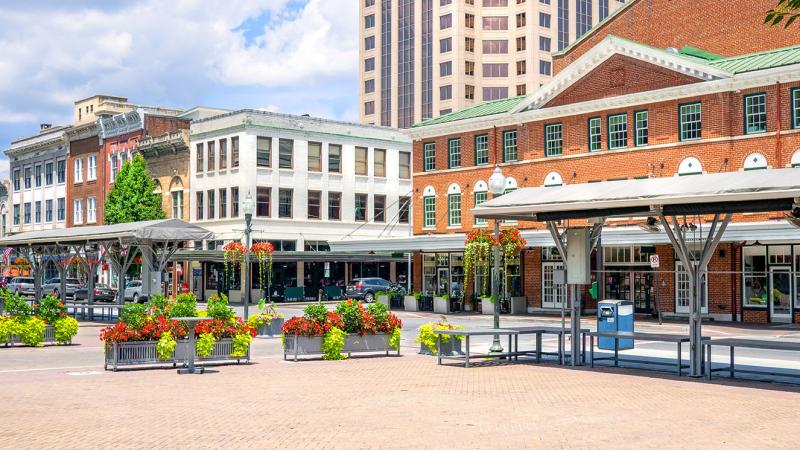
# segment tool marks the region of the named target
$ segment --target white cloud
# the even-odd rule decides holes
[[[228,0],[221,2],[194,0],[143,0],[138,2],[95,7],[56,2],[47,8],[0,7],[0,106],[0,122],[69,122],[73,101],[97,93],[127,96],[133,101],[188,107],[200,104],[229,107],[253,107],[260,105],[289,112],[306,112],[298,109],[323,110],[335,115],[352,113],[358,97],[356,83],[350,83],[352,88],[331,93],[330,86],[357,78],[358,13],[354,0],[310,0],[297,10],[297,3],[286,0]],[[255,36],[238,28],[247,20],[258,22],[259,17],[271,18]],[[304,103],[320,97],[332,103],[320,106]],[[228,99],[248,100],[252,103],[224,104]]]

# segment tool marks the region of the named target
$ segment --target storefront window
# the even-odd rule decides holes
[[[423,255],[423,293],[430,295],[434,294],[436,283],[436,255],[427,253]]]
[[[464,257],[462,253],[453,253],[451,256],[451,281],[450,296],[456,298],[462,298],[464,294]]]
[[[791,265],[792,261],[791,252],[791,246],[787,245],[775,246],[768,246],[769,262],[770,265]]]
[[[794,249],[795,261],[794,265],[795,277],[795,306],[800,308],[800,246],[795,246]]]
[[[766,262],[766,247],[760,246],[743,247],[744,262],[743,263],[744,305],[755,307],[766,307],[768,300],[768,286]]]

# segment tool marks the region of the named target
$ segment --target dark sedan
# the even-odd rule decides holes
[[[104,302],[114,302],[116,299],[116,291],[107,285],[103,284],[96,284],[94,290],[94,300]],[[76,290],[74,295],[76,300],[88,300],[88,289],[85,287]]]

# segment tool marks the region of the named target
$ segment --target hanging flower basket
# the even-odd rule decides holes
[[[499,242],[503,252],[504,272],[506,278],[505,282],[507,286],[509,282],[509,275],[508,266],[514,264],[519,264],[519,255],[528,242],[522,237],[518,229],[514,228],[502,230],[499,236]]]
[[[476,270],[480,270],[483,275],[481,290],[485,294],[488,284],[491,249],[495,242],[493,235],[488,230],[474,230],[469,233],[465,242],[464,263],[464,268],[465,278],[464,283],[467,287]]]
[[[231,241],[223,246],[225,271],[226,277],[226,286],[229,285],[230,279],[232,277],[234,268],[244,261],[245,256],[248,251],[247,247],[239,241]]]
[[[264,284],[265,272],[271,279],[272,261],[274,250],[273,244],[266,242],[253,243],[249,251],[257,258],[259,265],[259,285],[264,289]]]

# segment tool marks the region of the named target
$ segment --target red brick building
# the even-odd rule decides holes
[[[522,187],[598,182],[645,177],[665,177],[766,168],[800,167],[800,45],[727,59],[698,48],[661,49],[609,35],[587,50],[533,95],[489,102],[418,124],[409,131],[414,139],[413,239],[369,243],[375,251],[390,249],[414,252],[414,290],[438,295],[455,293],[469,300],[481,284],[463,284],[463,243],[466,232],[491,225],[474,221],[469,210],[490,197],[486,182],[497,163],[505,174],[507,191]],[[800,322],[800,232],[777,214],[737,215],[709,265],[703,311],[711,319],[756,322]],[[637,312],[680,316],[688,313],[687,279],[664,233],[649,233],[627,219],[612,219],[603,231],[603,254],[595,256],[593,265],[600,297],[633,300]],[[519,261],[509,265],[502,290],[508,309],[514,312],[540,312],[560,310],[565,288],[553,283],[553,270],[562,266],[549,235],[537,223],[510,224],[521,229],[529,242]],[[687,234],[708,226],[706,217],[686,217]],[[591,310],[597,306],[588,292],[583,292],[585,309]],[[649,255],[660,255],[660,268],[650,268]]]

